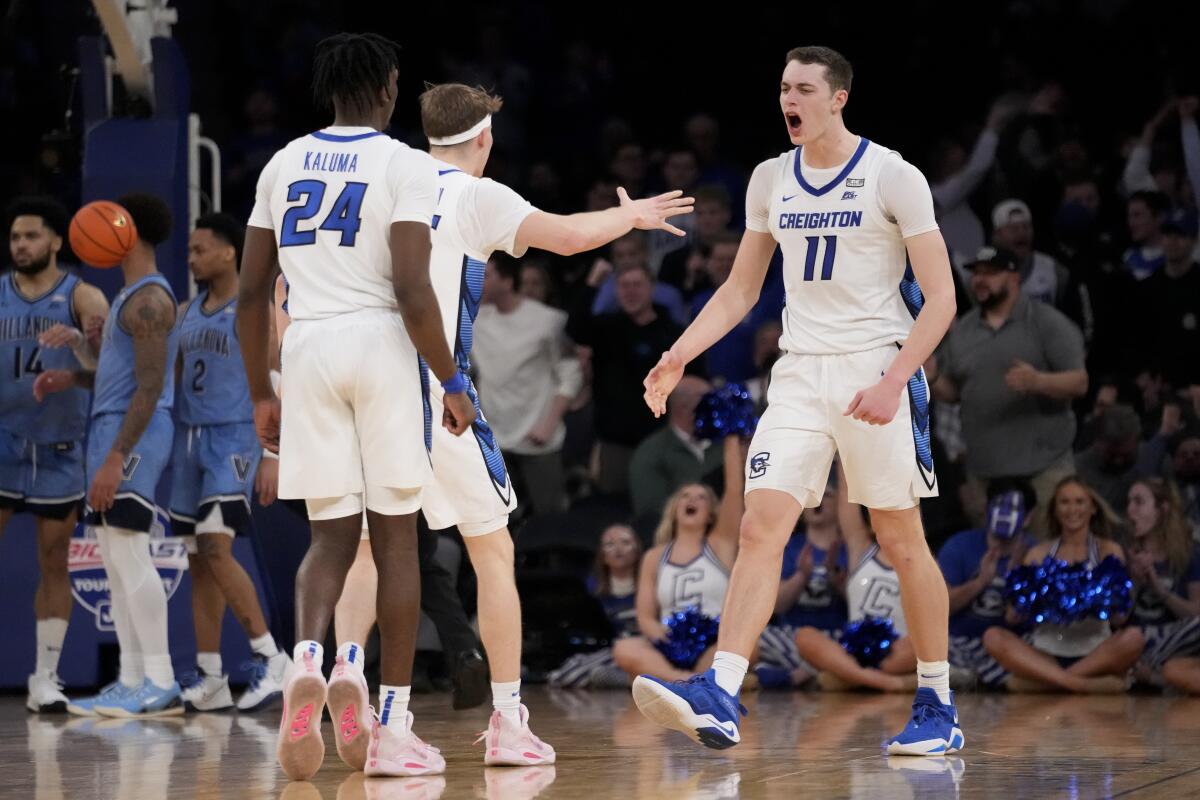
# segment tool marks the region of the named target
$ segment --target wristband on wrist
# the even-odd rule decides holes
[[[467,385],[466,377],[462,370],[456,370],[452,378],[442,382],[441,385],[445,393],[449,394],[460,393],[466,391]]]

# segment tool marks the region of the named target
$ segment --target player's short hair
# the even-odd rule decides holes
[[[731,210],[732,202],[728,191],[722,186],[714,184],[709,184],[698,187],[695,191],[693,195],[697,205],[703,202],[715,203],[727,210]]]
[[[372,33],[359,34],[341,33],[325,38],[317,44],[313,67],[313,90],[314,102],[320,109],[333,110],[335,100],[357,113],[368,113],[378,105],[379,92],[388,88],[390,73],[399,68],[399,45],[385,37]]]
[[[132,218],[137,230],[139,239],[153,246],[161,244],[170,237],[172,225],[172,214],[167,204],[156,195],[135,192],[124,195],[115,201],[127,210]]]
[[[850,92],[853,76],[853,69],[850,61],[838,52],[830,48],[821,46],[805,46],[794,48],[788,52],[785,64],[796,61],[802,64],[819,64],[825,67],[826,79],[834,93],[843,89]]]
[[[228,213],[218,212],[202,216],[195,221],[195,230],[203,229],[211,231],[217,238],[229,245],[233,246],[235,250],[235,263],[240,264],[245,232],[244,226],[234,217]]]
[[[429,85],[419,98],[423,131],[426,137],[431,139],[452,136],[468,131],[487,116],[499,112],[503,105],[503,99],[480,87],[471,87],[457,82],[435,85]]]
[[[11,231],[12,225],[16,218],[22,216],[36,216],[41,218],[45,226],[61,237],[67,233],[69,215],[65,206],[53,197],[28,195],[19,197],[12,201],[6,209],[4,217],[6,232]]]

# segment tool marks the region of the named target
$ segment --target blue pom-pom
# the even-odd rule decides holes
[[[891,647],[899,637],[891,619],[872,616],[846,623],[841,636],[841,645],[862,667],[876,668],[891,651]]]
[[[691,669],[704,652],[716,643],[719,626],[719,617],[714,618],[703,614],[696,607],[692,606],[666,617],[662,620],[668,629],[667,639],[654,643],[672,665],[682,669]]]
[[[1041,564],[1025,565],[1012,569],[1006,580],[1006,597],[1016,610],[1036,624],[1051,623],[1064,625],[1090,618],[1105,620],[1128,613],[1132,606],[1133,584],[1123,563],[1110,554],[1091,570],[1084,564],[1069,564],[1048,556]]]
[[[759,419],[755,413],[755,405],[747,389],[736,383],[729,383],[719,389],[713,390],[702,397],[695,411],[695,433],[698,438],[706,440],[720,440],[730,435],[748,436],[752,435]]]

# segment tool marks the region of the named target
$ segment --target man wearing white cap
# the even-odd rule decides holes
[[[527,710],[520,702],[521,613],[515,580],[513,543],[507,527],[509,513],[517,506],[513,486],[495,435],[480,409],[477,393],[469,375],[474,325],[482,296],[486,263],[493,252],[503,250],[519,258],[531,246],[565,255],[591,250],[623,236],[632,229],[663,230],[682,237],[685,233],[668,222],[671,217],[692,212],[693,199],[677,191],[634,202],[619,188],[620,205],[603,211],[562,216],[539,211],[509,187],[481,177],[492,149],[492,115],[500,110],[503,101],[483,90],[459,84],[432,85],[420,98],[423,128],[438,170],[438,197],[432,221],[431,278],[454,355],[477,413],[469,433],[458,439],[429,421],[442,415],[442,392],[437,383],[426,380],[426,441],[434,476],[425,488],[422,507],[432,530],[458,526],[479,582],[479,628],[491,667],[494,712],[483,736],[485,765],[529,766],[554,763],[555,751],[529,731]]]
[[[1032,214],[1027,204],[1020,199],[1006,199],[995,206],[992,213],[993,236],[992,241],[995,246],[1010,250],[1017,256],[1020,275],[1022,292],[1027,296],[1061,308],[1068,287],[1069,275],[1067,268],[1058,263],[1052,256],[1034,249],[1034,231]]]

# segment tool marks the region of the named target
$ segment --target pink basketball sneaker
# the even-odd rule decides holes
[[[487,730],[481,734],[476,743],[486,740],[484,760],[486,766],[537,766],[554,764],[556,757],[554,749],[534,735],[528,726],[528,709],[522,704],[520,708],[520,726],[516,725],[505,719],[500,711],[494,711]]]
[[[422,741],[412,730],[413,714],[407,711],[402,732],[393,731],[374,718],[373,708],[371,712],[372,725],[364,774],[369,777],[409,777],[440,774],[445,771],[445,761],[438,749]]]
[[[366,762],[370,734],[369,697],[367,684],[362,671],[339,656],[336,661],[328,686],[327,704],[334,727],[337,752],[342,761],[352,769],[358,771],[363,770]]]
[[[312,654],[305,654],[295,667],[284,689],[283,713],[278,737],[277,759],[285,774],[293,781],[306,781],[318,771],[323,761],[325,748],[321,732],[321,719],[326,700],[327,685],[318,665],[314,664]]]

